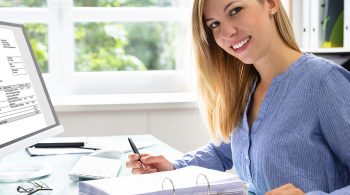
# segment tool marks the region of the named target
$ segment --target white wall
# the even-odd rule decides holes
[[[180,151],[185,152],[192,150],[204,144],[209,141],[209,134],[203,123],[198,110],[195,106],[194,108],[173,108],[161,109],[157,108],[153,109],[133,109],[129,110],[111,109],[98,109],[83,111],[64,111],[56,108],[59,119],[64,126],[66,131],[62,136],[95,136],[118,135],[143,134],[151,134]]]

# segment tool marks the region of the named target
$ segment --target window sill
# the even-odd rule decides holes
[[[51,98],[56,111],[57,112],[66,112],[89,111],[99,111],[122,110],[139,110],[162,109],[172,109],[193,108],[197,108],[197,95],[194,93],[147,93],[143,94],[116,94],[94,95],[87,95],[65,96],[55,96]]]

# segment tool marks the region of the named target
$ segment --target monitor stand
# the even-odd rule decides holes
[[[29,164],[30,165],[22,164],[15,164],[1,163],[1,158],[0,161],[0,183],[22,182],[38,179],[40,179],[51,174],[52,171],[50,167],[45,165],[41,165]]]

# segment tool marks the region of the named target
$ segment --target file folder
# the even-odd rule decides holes
[[[247,188],[244,182],[238,178],[238,176],[233,174],[209,169],[196,166],[189,166],[184,168],[172,171],[160,172],[148,174],[128,176],[106,179],[87,181],[83,181],[79,183],[79,194],[90,195],[96,194],[103,195],[112,195],[121,194],[125,195],[132,194],[141,195],[139,194],[147,195],[158,194],[156,195],[177,194],[228,194],[243,195],[247,192]]]
[[[345,0],[344,3],[344,48],[350,49],[350,0]]]

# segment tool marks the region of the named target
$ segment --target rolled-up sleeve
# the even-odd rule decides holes
[[[190,152],[186,154],[180,159],[173,162],[175,168],[177,169],[191,165],[194,165],[217,170],[221,171],[225,171],[231,169],[233,165],[232,160],[232,154],[231,147],[230,143],[221,143],[220,145],[216,145],[213,143],[209,143],[205,145],[192,152]]]

